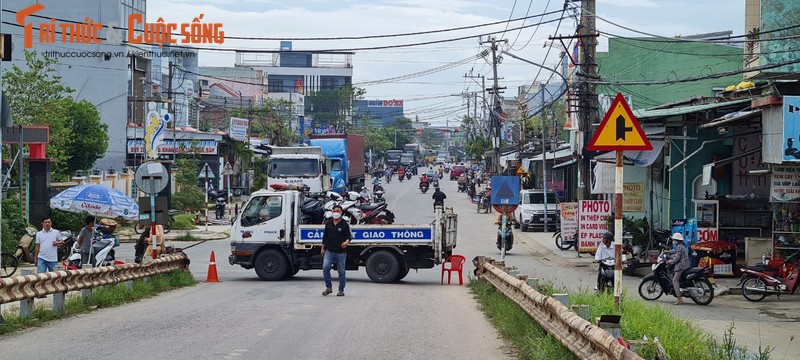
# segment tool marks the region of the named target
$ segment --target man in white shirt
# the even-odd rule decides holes
[[[606,231],[602,236],[602,243],[598,246],[593,263],[600,263],[597,278],[597,285],[594,290],[598,289],[600,284],[602,271],[607,265],[603,264],[603,260],[610,258],[615,259],[615,246],[613,242],[613,233]]]
[[[43,273],[47,271],[53,271],[58,260],[58,247],[64,243],[59,240],[59,233],[56,229],[52,229],[52,223],[50,218],[43,220],[41,231],[37,232],[36,236],[34,252],[34,257],[37,261],[37,273]]]

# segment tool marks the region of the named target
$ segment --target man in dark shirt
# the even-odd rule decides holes
[[[332,210],[333,216],[333,220],[327,223],[325,227],[321,251],[323,258],[323,275],[326,288],[321,295],[325,296],[332,293],[331,270],[334,260],[336,263],[337,271],[339,276],[338,281],[338,291],[337,296],[344,296],[344,292],[346,281],[345,265],[347,254],[347,247],[350,243],[352,238],[351,232],[348,223],[342,220],[343,209],[340,205],[335,205]]]
[[[433,193],[432,198],[434,201],[434,212],[437,205],[444,207],[444,199],[446,199],[446,195],[445,193],[441,191],[439,187],[436,187],[435,190],[434,195]]]

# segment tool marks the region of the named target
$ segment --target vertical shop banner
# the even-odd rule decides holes
[[[623,212],[644,212],[644,183],[627,183],[623,185]]]
[[[610,201],[604,200],[582,200],[579,202],[578,221],[579,228],[578,231],[578,238],[579,252],[583,253],[596,251],[598,246],[601,242],[602,234],[608,230],[607,220],[611,213],[611,205]]]
[[[800,142],[800,96],[783,96],[783,122],[784,126],[783,131],[783,137],[784,141],[783,146],[783,160],[796,162],[800,160]]]
[[[770,201],[779,202],[791,202],[800,201],[800,166],[796,165],[779,165],[771,167],[770,190]]]
[[[569,239],[573,239],[578,230],[578,208],[579,204],[576,202],[570,202],[566,203],[560,203],[561,229],[561,235],[563,240]]]

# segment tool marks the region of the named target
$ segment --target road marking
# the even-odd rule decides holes
[[[225,356],[225,359],[228,360],[235,359],[243,355],[242,353],[248,352],[248,350],[242,349],[239,349],[232,351],[229,355]]]
[[[271,329],[264,329],[258,333],[258,336],[266,336],[273,330]]]
[[[283,318],[284,319],[290,319],[294,317],[296,315],[290,314],[286,314],[288,315],[284,315]]]

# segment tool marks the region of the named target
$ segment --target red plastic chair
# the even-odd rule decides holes
[[[451,281],[451,276],[452,272],[457,272],[459,279],[459,285],[463,285],[463,271],[462,273],[463,265],[467,259],[463,256],[459,255],[450,255],[445,261],[442,265],[442,269],[441,284],[443,284],[444,275],[446,271],[448,274],[448,285]],[[450,263],[450,267],[446,266]]]

